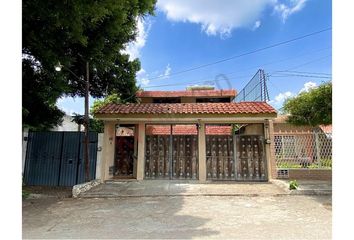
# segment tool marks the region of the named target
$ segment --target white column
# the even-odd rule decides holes
[[[96,170],[96,179],[101,179],[102,175],[101,174],[102,163],[101,165],[102,159],[102,155],[103,143],[104,135],[103,133],[99,133],[98,136],[98,142],[97,146],[98,150],[97,153]]]

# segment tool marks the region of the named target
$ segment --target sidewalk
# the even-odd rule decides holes
[[[101,184],[79,195],[80,198],[92,198],[137,197],[175,196],[266,196],[283,195],[288,193],[283,188],[270,182],[245,183],[225,182],[215,182],[202,184],[196,181],[171,181],[151,180],[149,181],[112,181]]]

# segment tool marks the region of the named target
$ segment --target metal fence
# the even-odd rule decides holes
[[[265,102],[269,100],[269,97],[266,82],[266,78],[264,70],[260,69],[257,72],[241,91],[239,92],[235,98],[235,102],[254,101],[261,101]]]
[[[29,132],[27,140],[27,145],[24,175],[24,184],[29,185],[58,186],[73,186],[73,185],[85,182],[84,160],[83,155],[84,132],[71,131],[53,131],[51,132]],[[95,179],[97,155],[98,135],[96,132],[89,132],[89,147],[90,175],[90,179]]]
[[[274,136],[275,155],[277,168],[311,168],[332,169],[332,133],[314,132],[310,132],[290,133],[282,132],[280,133],[275,133]]]

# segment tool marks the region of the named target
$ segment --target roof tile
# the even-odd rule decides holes
[[[270,113],[276,113],[276,111],[273,107],[268,104],[264,102],[241,102],[237,103],[231,102],[233,103],[179,103],[161,104],[151,103],[129,104],[108,104],[99,109],[95,114],[240,114],[242,113],[247,114]]]

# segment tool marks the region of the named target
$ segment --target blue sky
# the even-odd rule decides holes
[[[243,88],[260,67],[270,74],[268,85],[270,104],[279,109],[286,97],[292,96],[330,79],[332,64],[331,57],[332,47],[331,30],[297,41],[217,64],[180,74],[173,75],[181,71],[241,54],[324,29],[332,26],[332,6],[330,0],[255,0],[251,1],[237,0],[181,0],[177,1],[169,0],[157,0],[156,15],[138,20],[138,27],[139,33],[136,41],[127,46],[126,52],[130,54],[133,60],[136,56],[140,59],[142,68],[137,75],[138,84],[145,90],[182,90],[191,85],[211,84],[218,74],[223,74],[229,81],[229,85],[224,81],[220,82],[219,87],[224,88],[232,87],[239,91]],[[83,114],[84,104],[82,99],[63,98],[58,101],[58,106],[70,114],[74,112]],[[288,70],[305,73],[291,73],[297,75],[307,76],[281,76],[273,72]],[[90,99],[91,105],[94,99]]]

